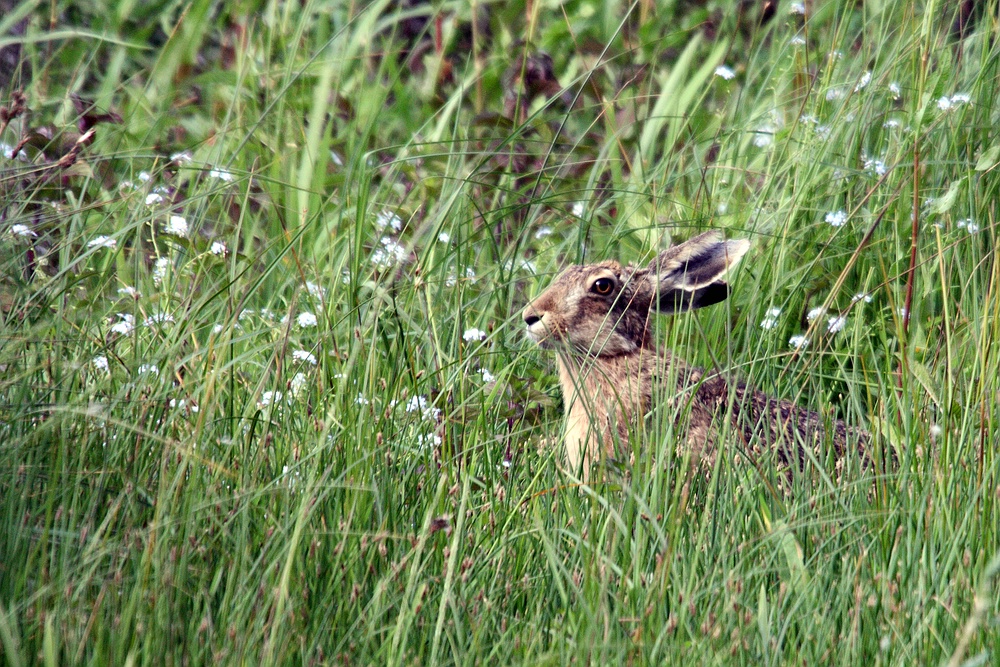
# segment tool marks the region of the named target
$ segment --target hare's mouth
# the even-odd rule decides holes
[[[545,326],[543,321],[540,320],[527,327],[527,334],[530,339],[541,347],[547,349],[552,347],[552,340],[554,332]]]

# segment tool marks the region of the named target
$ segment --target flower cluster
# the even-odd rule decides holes
[[[826,223],[836,228],[844,226],[848,220],[848,216],[846,212],[842,210],[838,210],[826,214],[824,219]]]

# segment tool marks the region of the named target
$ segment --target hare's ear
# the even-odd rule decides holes
[[[749,241],[745,239],[723,241],[719,232],[707,232],[662,252],[649,266],[646,271],[650,285],[657,290],[658,297],[656,301],[659,312],[670,313],[699,308],[717,303],[727,298],[729,291],[727,284],[721,280],[726,271],[737,263],[749,248]]]

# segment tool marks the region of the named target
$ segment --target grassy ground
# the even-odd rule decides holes
[[[22,109],[8,91],[2,126],[0,253],[0,646],[7,664],[457,663],[994,664],[1000,657],[998,420],[1000,269],[995,261],[1000,135],[996,1],[957,31],[953,3],[831,2],[779,4],[772,17],[734,3],[412,3],[212,3],[30,3],[24,7]],[[649,420],[629,474],[585,488],[558,469],[561,404],[551,359],[524,341],[519,310],[566,263],[609,257],[646,262],[659,247],[709,227],[753,240],[727,305],[661,322],[659,335],[693,362],[727,369],[768,391],[872,430],[879,453],[899,463],[867,470],[817,460],[781,493],[769,458],[750,463],[730,441],[709,477],[691,474],[675,452],[672,416]],[[7,13],[0,21],[3,34],[21,18]]]

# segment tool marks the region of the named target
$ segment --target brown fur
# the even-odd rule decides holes
[[[650,328],[651,313],[693,309],[717,303],[728,295],[728,286],[720,279],[729,268],[737,263],[749,247],[747,240],[723,241],[712,231],[662,252],[647,268],[624,267],[613,261],[568,268],[523,311],[530,336],[544,348],[557,350],[560,382],[565,404],[565,434],[566,462],[574,473],[582,469],[585,481],[602,452],[614,458],[617,444],[626,445],[630,432],[653,405],[655,387],[674,386],[667,400],[678,414],[688,414],[685,445],[697,459],[713,460],[719,426],[729,414],[730,424],[742,438],[749,453],[757,453],[764,447],[776,449],[783,463],[802,465],[811,453],[818,456],[827,430],[821,415],[728,380],[717,373],[707,373],[656,347]],[[863,431],[833,420],[829,436],[839,456],[853,443],[863,450],[869,436]]]

